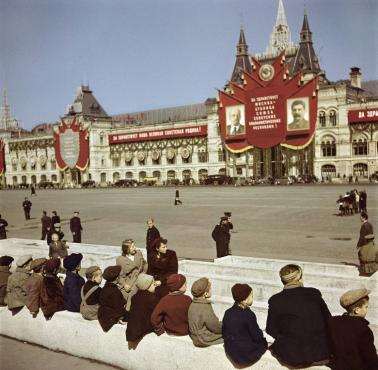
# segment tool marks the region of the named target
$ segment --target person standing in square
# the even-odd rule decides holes
[[[77,211],[75,211],[72,218],[70,220],[70,229],[72,233],[73,237],[73,242],[77,243],[81,243],[81,232],[83,229],[81,225],[81,221],[79,217],[79,212]]]

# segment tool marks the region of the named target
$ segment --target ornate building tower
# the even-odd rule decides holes
[[[6,130],[9,128],[10,120],[10,105],[9,107],[7,96],[6,89],[4,89],[3,94],[2,104],[1,109],[1,114],[0,129]]]
[[[240,73],[243,71],[252,72],[252,67],[250,57],[248,53],[248,46],[245,37],[243,27],[240,31],[239,41],[237,47],[236,60],[231,79],[231,81],[238,83],[243,83],[240,77]]]

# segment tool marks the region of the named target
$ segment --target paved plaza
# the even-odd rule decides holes
[[[40,219],[42,210],[56,210],[61,217],[66,240],[72,241],[72,236],[69,230],[69,220],[74,210],[79,210],[84,230],[82,242],[107,245],[121,245],[121,241],[126,238],[134,238],[138,246],[145,247],[146,219],[150,216],[155,218],[156,224],[162,235],[168,239],[170,248],[175,249],[179,257],[209,260],[215,258],[215,244],[211,238],[211,231],[225,211],[231,211],[235,228],[231,238],[231,248],[234,255],[339,263],[337,262],[357,263],[355,246],[357,242],[360,226],[359,215],[340,217],[336,216],[336,198],[352,188],[366,189],[368,196],[368,210],[370,220],[377,231],[378,209],[378,186],[366,184],[358,186],[340,185],[317,185],[233,187],[211,186],[179,187],[183,206],[173,206],[175,187],[148,187],[115,189],[39,190],[36,197],[30,198],[32,202],[31,220],[25,221],[21,204],[25,196],[29,196],[29,190],[0,191],[1,214],[9,222],[8,237],[39,239],[41,235],[40,230]]]

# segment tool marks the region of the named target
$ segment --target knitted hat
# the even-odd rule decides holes
[[[68,271],[72,271],[80,264],[83,257],[84,256],[80,253],[73,253],[68,256],[64,258],[63,265]]]
[[[106,268],[105,269],[103,273],[103,278],[108,281],[114,281],[119,275],[121,271],[121,266],[117,265],[113,266],[109,266]]]
[[[98,266],[89,266],[91,267],[87,268],[85,274],[87,279],[90,280],[91,280],[93,276],[96,271],[100,270],[100,267]]]
[[[195,281],[192,286],[191,291],[193,297],[199,297],[203,295],[207,290],[210,284],[209,280],[205,277],[204,277]]]
[[[168,287],[171,292],[179,290],[184,284],[186,282],[186,278],[184,275],[180,274],[173,274],[168,277],[166,282]]]
[[[343,308],[347,308],[361,299],[368,296],[370,294],[370,290],[363,288],[359,289],[349,290],[340,297],[340,304]]]
[[[32,256],[30,255],[25,255],[23,256],[22,256],[18,258],[16,263],[17,267],[21,267],[28,263],[31,259],[32,261]]]
[[[252,288],[247,284],[238,284],[240,283],[236,284],[231,288],[232,295],[235,302],[240,302],[244,300],[249,296],[252,291]]]
[[[44,271],[48,273],[53,273],[59,268],[61,263],[59,258],[52,258],[47,261],[44,267]]]
[[[41,268],[47,261],[47,259],[45,258],[40,258],[33,260],[31,264],[31,269],[33,270],[37,270]]]
[[[142,273],[140,274],[139,274],[136,281],[136,285],[139,290],[146,290],[150,287],[154,280],[153,276]]]
[[[7,266],[11,264],[14,260],[14,258],[10,256],[4,255],[6,256],[1,256],[0,259],[0,266]]]
[[[282,281],[285,284],[296,281],[300,280],[302,276],[302,270],[300,266],[296,265],[288,265],[281,268],[281,269],[279,273]]]

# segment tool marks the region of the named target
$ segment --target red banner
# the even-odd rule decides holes
[[[373,109],[353,110],[349,111],[348,114],[348,122],[351,123],[370,122],[374,121],[378,121],[378,108],[371,108]]]
[[[207,126],[191,126],[179,128],[172,128],[160,130],[143,131],[127,133],[109,134],[108,138],[109,140],[109,144],[114,144],[130,142],[144,141],[153,140],[168,139],[184,137],[205,136],[207,135]]]
[[[60,170],[64,170],[68,168],[78,168],[79,170],[83,170],[87,167],[89,160],[89,144],[88,129],[83,128],[82,124],[78,123],[76,117],[66,117],[62,118],[58,133],[54,132],[55,146],[55,154],[57,165]]]
[[[308,145],[311,141],[315,130],[317,115],[317,90],[318,82],[317,77],[305,82],[301,71],[292,77],[288,76],[289,70],[283,51],[272,64],[261,65],[258,61],[253,59],[253,70],[251,74],[244,72],[242,76],[243,86],[230,82],[225,91],[219,91],[219,110],[221,134],[227,148],[234,152],[242,152],[252,147],[269,148],[279,144],[295,149],[300,149]]]
[[[5,170],[5,145],[3,139],[0,139],[0,176],[2,176],[4,174]]]

